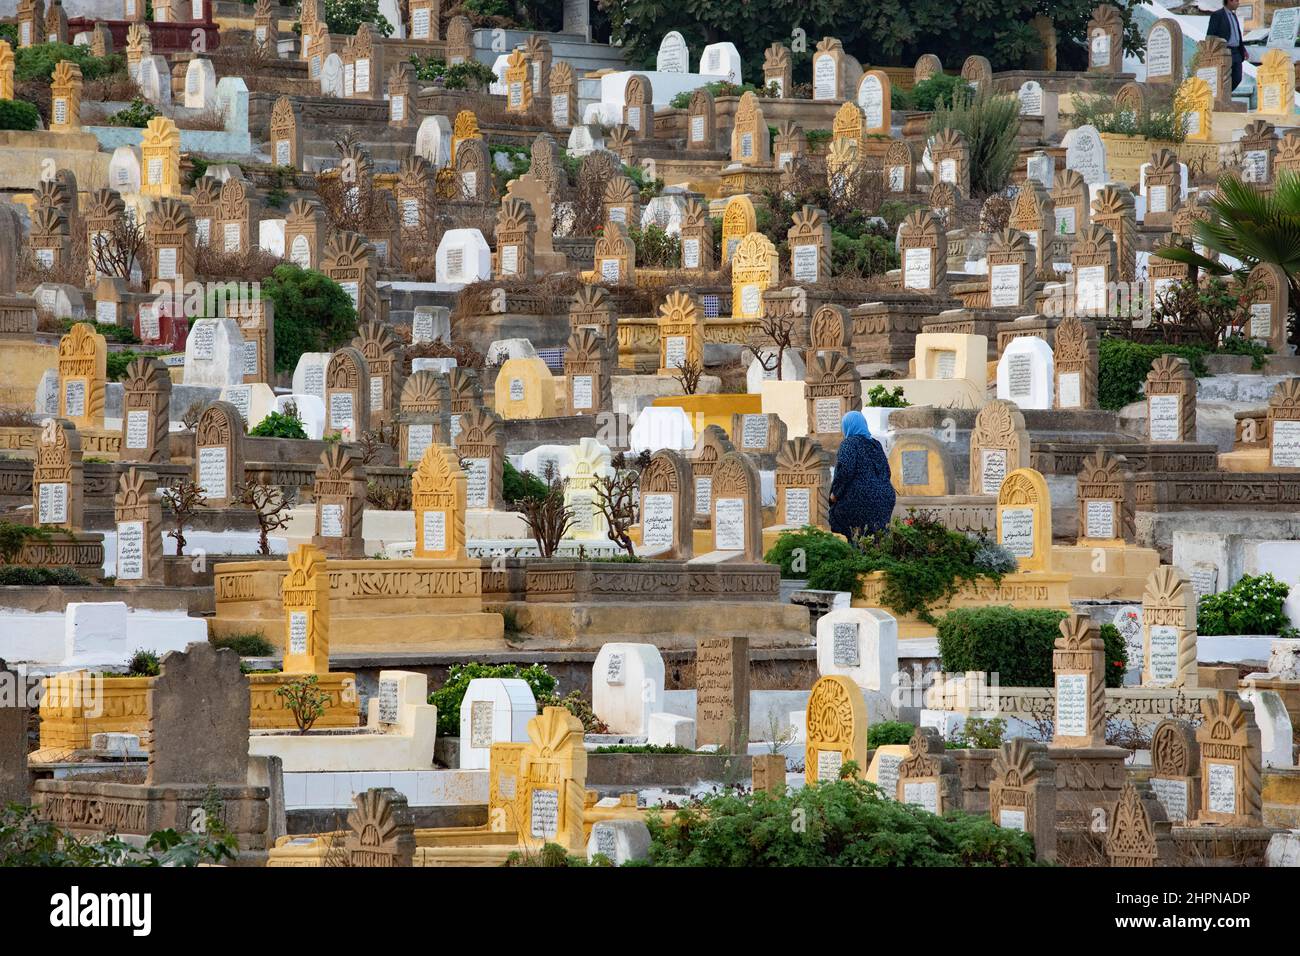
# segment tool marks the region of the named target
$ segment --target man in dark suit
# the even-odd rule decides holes
[[[1225,0],[1222,8],[1213,12],[1210,17],[1206,36],[1222,37],[1232,54],[1232,68],[1231,87],[1234,91],[1242,80],[1242,66],[1246,54],[1241,25],[1235,12],[1241,0]]]

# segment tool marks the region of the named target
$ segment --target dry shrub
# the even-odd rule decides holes
[[[130,76],[128,72],[124,71],[85,82],[83,90],[83,110],[86,104],[97,104],[121,102],[130,103],[133,99],[142,98],[142,93],[138,85]]]
[[[286,261],[251,244],[241,252],[227,253],[210,244],[196,246],[196,273],[210,279],[229,279],[244,282],[261,281],[271,274],[274,269]]]
[[[408,376],[412,373],[412,360],[418,358],[455,358],[459,368],[480,369],[485,366],[485,356],[469,344],[448,343],[441,339],[435,341],[406,346],[404,353],[404,372]],[[394,329],[401,334],[406,334],[406,328]]]
[[[577,277],[570,273],[563,273],[532,280],[513,279],[490,280],[474,283],[466,287],[459,296],[451,314],[451,323],[453,328],[460,319],[491,314],[494,289],[504,289],[508,299],[511,293],[525,293],[540,298],[539,314],[567,314],[578,285]]]
[[[0,405],[0,427],[31,427],[37,424],[34,414],[18,406]]]

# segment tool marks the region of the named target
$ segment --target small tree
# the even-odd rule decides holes
[[[523,497],[517,502],[526,524],[536,543],[542,557],[552,557],[574,522],[574,512],[565,502],[564,494],[568,484],[567,479],[560,479],[553,463],[548,462],[542,473],[547,489],[543,495]]]
[[[250,483],[236,488],[237,501],[253,509],[259,523],[259,554],[270,555],[269,534],[285,527],[290,519],[289,510],[293,504],[293,498],[286,496],[278,486],[259,483]]]
[[[276,695],[284,701],[286,707],[293,715],[300,734],[305,734],[322,715],[330,702],[330,696],[318,687],[319,679],[316,674],[303,676],[277,688]]]
[[[145,232],[140,222],[123,215],[118,217],[110,230],[97,234],[89,245],[88,254],[98,274],[130,280],[133,269],[139,266],[143,272],[148,251]]]
[[[188,476],[183,478],[173,487],[163,489],[161,497],[163,503],[173,517],[174,527],[166,536],[176,539],[176,556],[182,555],[187,542],[183,532],[186,521],[194,515],[199,508],[207,507],[206,495],[199,485]]]
[[[777,380],[783,380],[783,360],[785,352],[793,348],[794,322],[794,315],[776,315],[769,313],[759,319],[758,329],[752,340],[745,345],[745,349],[751,353],[765,372],[775,371]]]
[[[676,364],[678,371],[673,377],[681,386],[685,395],[695,395],[704,372],[702,363],[687,359]]]
[[[627,530],[637,521],[636,498],[640,472],[628,466],[624,455],[620,453],[613,459],[614,473],[596,477],[593,486],[595,502],[608,527],[607,536],[631,557],[635,557],[635,549]],[[648,465],[648,452],[645,456]],[[645,465],[638,462],[642,469]]]

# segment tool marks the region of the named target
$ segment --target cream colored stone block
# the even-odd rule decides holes
[[[786,424],[788,439],[808,436],[807,401],[805,395],[804,381],[764,381],[761,386],[760,396],[762,414],[776,414]]]

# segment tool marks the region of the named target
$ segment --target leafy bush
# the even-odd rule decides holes
[[[546,707],[564,707],[582,723],[584,733],[605,734],[610,732],[609,728],[594,712],[592,704],[584,698],[580,691],[574,690],[562,698],[555,694],[551,694],[538,698],[539,711]]]
[[[799,530],[782,533],[763,559],[768,563],[780,565],[782,578],[804,578],[809,576],[810,570],[852,559],[855,552],[853,548],[843,537],[812,526],[805,526]],[[851,590],[850,586],[833,590]]]
[[[957,92],[951,106],[937,105],[928,131],[932,135],[949,128],[963,133],[969,148],[970,188],[973,196],[982,196],[999,192],[1008,185],[1012,169],[1019,154],[1018,139],[1020,117],[1018,97],[1011,95],[995,94],[986,89],[976,92]]]
[[[382,36],[387,37],[391,35],[394,26],[381,14],[378,0],[324,0],[324,15],[330,33],[336,36],[354,36],[363,23],[373,24]]]
[[[154,677],[160,675],[160,661],[158,656],[155,652],[143,649],[138,649],[127,663],[128,676],[135,677]]]
[[[867,747],[872,749],[888,745],[907,745],[916,729],[912,724],[900,721],[883,721],[870,725],[868,730]]]
[[[637,267],[676,269],[681,267],[681,245],[680,238],[669,234],[660,226],[650,222],[645,229],[635,228],[629,229],[629,236],[635,245]]]
[[[694,754],[698,752],[689,748],[672,745],[650,745],[610,745],[597,747],[590,753],[601,754],[609,753],[628,754]]]
[[[331,351],[348,343],[357,331],[357,314],[350,297],[337,282],[314,270],[305,270],[294,264],[277,266],[262,283],[260,292],[274,303],[275,367],[277,371],[293,371],[302,353]]]
[[[211,789],[203,804],[207,824],[203,831],[179,833],[171,829],[153,832],[146,840],[144,848],[133,847],[114,835],[100,840],[80,839],[42,818],[34,808],[14,804],[0,810],[0,867],[164,867],[195,866],[201,863],[222,864],[235,858],[238,848],[237,839],[225,828],[221,800]]]
[[[1000,686],[1053,687],[1052,654],[1054,642],[1060,635],[1059,624],[1067,616],[1065,612],[1046,609],[1020,609],[1004,606],[954,609],[943,616],[938,625],[938,640],[943,669],[949,672],[979,671],[998,674]],[[1123,639],[1113,625],[1102,625],[1101,636],[1105,642],[1106,684],[1111,687],[1120,687],[1127,665],[1127,651]]]
[[[48,82],[59,62],[65,60],[70,61],[79,67],[85,82],[111,75],[124,69],[126,60],[123,54],[111,54],[103,58],[92,56],[89,46],[83,47],[53,41],[14,50],[14,78],[16,82],[32,81],[36,80]]]
[[[1245,575],[1232,587],[1222,592],[1202,596],[1198,602],[1197,632],[1205,636],[1248,634],[1288,637],[1300,636],[1283,608],[1283,603],[1289,593],[1289,586],[1269,573],[1257,576]]]
[[[904,389],[900,386],[896,387],[891,391],[885,384],[877,384],[868,390],[866,405],[870,407],[902,408],[909,407],[911,403],[904,397]]]
[[[547,671],[545,665],[534,664],[522,669],[518,664],[499,664],[465,663],[451,666],[446,680],[440,688],[429,695],[428,702],[436,706],[438,714],[438,735],[459,737],[460,731],[460,710],[464,695],[471,680],[478,678],[516,678],[525,680],[538,701],[552,696],[557,684],[556,678]]]
[[[987,816],[955,812],[942,817],[886,798],[877,786],[857,779],[843,779],[779,793],[722,793],[706,796],[675,812],[652,809],[647,819],[652,841],[649,860],[643,865],[716,867],[915,866],[1033,866],[1032,839],[1025,833],[995,826]],[[807,821],[804,829],[790,826],[792,818]]]
[[[953,731],[945,743],[946,749],[996,749],[1002,746],[1007,724],[1004,718],[987,718],[968,717],[962,726]]]
[[[124,350],[120,351],[108,351],[106,355],[106,377],[108,381],[116,382],[121,380],[126,373],[128,366],[137,358],[141,357],[146,353],[138,353],[132,350]],[[149,353],[151,358],[153,353]]]
[[[768,89],[757,87],[749,83],[738,84],[725,80],[706,83],[704,87],[713,97],[740,96],[747,92],[753,92],[760,97],[770,95]],[[670,101],[670,106],[677,109],[688,109],[694,90],[677,93]]]
[[[948,602],[962,587],[984,577],[1000,583],[1002,572],[976,564],[975,557],[990,542],[983,536],[972,537],[947,529],[932,513],[909,510],[907,517],[894,520],[881,531],[862,536],[855,543],[859,552],[850,563],[854,573],[852,592],[860,596],[862,582],[860,575],[878,570],[884,574],[881,602],[897,614],[912,614],[929,623],[936,622],[929,608]],[[820,587],[815,575],[810,577],[809,587]],[[843,572],[827,569],[827,574],[839,577]]]
[[[0,99],[0,130],[12,130],[29,131],[37,129],[40,115],[36,106],[25,101],[7,100]]]
[[[0,586],[89,586],[91,582],[72,568],[48,568],[6,564],[0,566]]]
[[[882,274],[900,266],[897,248],[891,239],[877,232],[864,232],[856,237],[838,229],[832,229],[831,248],[832,271],[834,275],[857,275],[863,277]]]
[[[1144,382],[1155,359],[1164,354],[1173,354],[1189,359],[1194,374],[1199,377],[1207,374],[1204,358],[1205,350],[1196,347],[1156,344],[1150,345],[1133,342],[1129,340],[1107,336],[1100,339],[1098,358],[1098,401],[1101,408],[1112,410],[1119,410],[1142,397]]]
[[[7,563],[11,563],[16,560],[21,552],[24,542],[30,539],[49,540],[51,536],[51,531],[43,527],[0,521],[0,557]]]
[[[1162,101],[1148,103],[1145,111],[1120,110],[1111,95],[1083,95],[1074,97],[1073,106],[1074,126],[1093,125],[1098,132],[1143,137],[1151,140],[1166,142],[1181,142],[1185,139],[1188,115],[1177,109],[1172,96],[1165,97]],[[1152,96],[1157,92],[1148,86]]]
[[[516,503],[524,499],[541,500],[545,499],[549,491],[545,482],[530,472],[517,470],[508,459],[503,459],[502,493],[504,500],[509,503]]]
[[[242,634],[211,638],[211,643],[218,648],[229,648],[236,651],[242,657],[268,657],[274,655],[275,647],[259,633]]]
[[[156,116],[160,115],[153,105],[142,98],[134,97],[129,106],[112,114],[107,118],[106,123],[110,126],[134,128],[145,128],[150,120]]]
[[[296,417],[276,411],[272,411],[256,426],[248,432],[249,436],[289,439],[307,439],[307,435],[301,421]]]
[[[891,108],[895,110],[910,110],[926,112],[932,112],[941,107],[952,107],[954,93],[967,90],[968,86],[961,77],[949,74],[939,73],[914,85],[909,91],[897,86],[891,88]]]
[[[441,78],[446,89],[457,90],[485,90],[497,79],[491,67],[475,59],[449,66],[444,60],[434,57],[423,58],[413,54],[409,59],[416,71],[416,79],[431,82]]]

